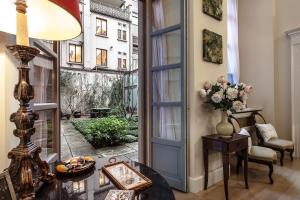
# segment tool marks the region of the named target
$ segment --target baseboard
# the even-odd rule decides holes
[[[202,190],[204,190],[204,175],[197,177],[189,177],[189,192],[196,193]],[[209,171],[208,182],[208,187],[217,183],[223,180],[223,169],[222,167],[210,172]]]

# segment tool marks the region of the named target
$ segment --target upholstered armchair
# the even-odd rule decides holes
[[[280,163],[282,167],[284,165],[283,162],[285,154],[285,152],[288,152],[290,156],[290,159],[293,160],[294,144],[292,141],[281,139],[277,137],[272,138],[267,141],[266,142],[263,136],[263,135],[259,129],[259,128],[256,127],[257,135],[259,139],[259,145],[261,146],[270,148],[276,151],[280,152],[281,156],[280,157]],[[265,119],[260,113],[256,112],[252,113],[252,119],[254,120],[255,124],[267,124],[266,120]]]
[[[249,138],[248,145],[249,149],[248,150],[248,161],[268,166],[269,168],[269,174],[268,174],[271,185],[274,182],[272,177],[273,171],[273,163],[276,163],[277,157],[276,152],[273,150],[269,148],[256,145],[257,143],[254,141],[256,137],[257,138],[255,134],[256,134],[255,128],[253,126],[243,127],[241,128],[239,123],[237,119],[233,116],[229,116],[229,122],[233,125],[235,134],[242,134],[247,135],[248,133]],[[238,175],[239,171],[239,170],[242,164],[243,157],[238,151],[237,154],[237,162],[236,171]]]

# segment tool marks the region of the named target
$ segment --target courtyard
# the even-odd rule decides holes
[[[78,130],[72,125],[71,120],[61,120],[61,159],[64,160],[76,156],[82,156],[87,155],[96,156],[100,158],[108,158],[112,157],[123,156],[133,161],[138,161],[138,142],[128,143],[116,146],[105,147],[96,149],[92,146]]]

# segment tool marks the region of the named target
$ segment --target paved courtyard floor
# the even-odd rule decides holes
[[[83,156],[88,155],[102,157],[107,157],[124,156],[129,159],[134,161],[138,161],[138,142],[132,143],[128,143],[123,145],[111,147],[107,147],[98,149],[96,149],[86,140],[82,134],[73,127],[70,120],[61,120],[61,159],[64,160],[76,156]]]

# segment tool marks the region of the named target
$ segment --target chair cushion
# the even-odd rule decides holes
[[[277,160],[277,155],[275,151],[271,149],[266,147],[256,146],[252,146],[251,152],[249,154],[249,158],[265,161],[272,161],[272,162]]]
[[[264,140],[264,142],[270,141],[269,140],[272,138],[277,138],[278,136],[276,131],[274,127],[272,126],[274,125],[268,124],[256,124],[256,126],[258,129]]]
[[[294,147],[294,143],[292,141],[280,139],[278,138],[273,138],[268,141],[264,143],[265,146],[282,149],[282,150],[289,149],[293,149]]]

